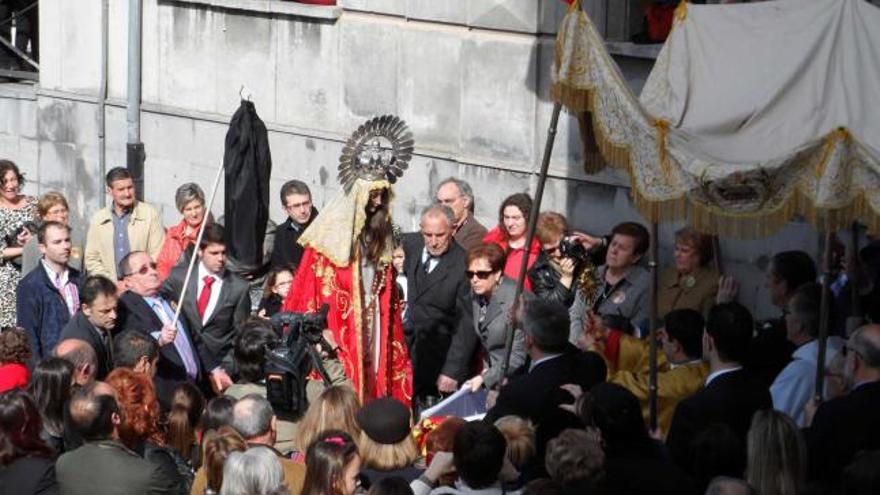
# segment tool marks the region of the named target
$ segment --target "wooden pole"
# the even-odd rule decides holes
[[[862,308],[860,296],[860,278],[861,272],[860,268],[859,247],[859,226],[858,222],[853,222],[850,232],[850,245],[848,279],[849,277],[851,304],[851,316],[847,319],[846,330],[846,335],[850,335],[862,323]]]
[[[658,347],[657,336],[659,315],[658,302],[659,285],[658,258],[658,223],[655,219],[651,225],[650,254],[649,268],[651,276],[650,299],[650,326],[649,343],[650,347],[649,362],[649,423],[652,431],[657,428],[658,410]]]
[[[823,396],[825,361],[828,332],[828,319],[830,307],[830,302],[831,253],[832,244],[834,233],[829,230],[826,234],[824,248],[822,268],[823,268],[821,301],[820,304],[820,319],[818,341],[818,349],[816,369],[815,395],[816,401],[823,401]]]

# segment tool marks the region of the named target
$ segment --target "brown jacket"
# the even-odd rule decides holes
[[[90,221],[86,240],[84,260],[86,269],[89,275],[102,275],[117,281],[117,270],[113,242],[114,230],[109,206],[97,211]],[[157,258],[164,240],[165,232],[159,213],[153,206],[138,200],[132,210],[127,228],[130,251],[146,251],[154,261]]]
[[[719,285],[719,273],[714,269],[707,267],[701,267],[689,276],[680,278],[674,267],[663,272],[659,282],[658,305],[658,315],[662,318],[669,312],[675,309],[689,308],[698,311],[705,317],[714,304]]]
[[[478,222],[471,212],[469,214],[464,224],[454,235],[455,241],[467,252],[472,248],[483,243],[483,239],[488,232],[487,228]]]
[[[300,495],[302,491],[305,477],[305,466],[290,459],[286,458],[276,451],[283,470],[285,485],[290,489],[290,495]],[[203,465],[196,473],[195,478],[190,491],[190,495],[204,495],[207,484],[207,477],[205,468]]]

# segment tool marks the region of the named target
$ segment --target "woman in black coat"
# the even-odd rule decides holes
[[[33,495],[55,495],[59,493],[54,467],[54,451],[39,437],[42,430],[42,420],[39,412],[30,397],[23,391],[16,389],[0,394],[0,494]]]

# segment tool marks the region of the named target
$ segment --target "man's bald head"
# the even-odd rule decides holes
[[[116,429],[121,422],[121,411],[117,402],[115,390],[104,382],[94,382],[84,386],[75,392],[70,401],[69,408],[72,425],[85,441],[97,441],[116,437]]]
[[[846,345],[859,356],[863,364],[868,368],[880,371],[880,325],[874,324],[863,326],[854,331]]]
[[[65,339],[57,344],[54,351],[55,356],[66,360],[74,366],[75,374],[74,379],[77,384],[81,385],[85,385],[94,381],[97,370],[97,357],[95,352],[91,345],[82,340],[76,339]]]

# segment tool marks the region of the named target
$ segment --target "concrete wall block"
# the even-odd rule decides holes
[[[37,135],[36,120],[36,102],[32,100],[0,99],[0,134],[5,134],[29,138],[35,138]]]
[[[110,2],[109,3],[108,44],[108,97],[123,100],[127,99],[128,67],[128,28],[129,10],[127,1]],[[158,43],[159,30],[156,6],[154,1],[146,0],[143,5],[142,30],[142,101],[158,101],[158,87],[159,63],[157,59],[159,42]],[[100,43],[99,50],[96,55],[100,65]],[[100,7],[96,16],[100,17]]]
[[[195,120],[143,112],[141,118],[141,138],[144,144],[146,156],[145,168],[155,159],[176,160],[180,162],[189,162],[197,158],[196,145]]]
[[[279,123],[326,130],[338,129],[342,89],[342,82],[339,49],[339,31],[335,24],[319,23],[297,18],[282,18],[276,22],[277,36],[277,105],[276,118]]]
[[[464,2],[456,1],[414,0],[408,0],[406,14],[408,18],[421,20],[464,25],[468,23],[468,13],[467,6]]]
[[[568,5],[559,0],[539,0],[539,32],[542,33],[555,35],[568,10]],[[597,0],[582,0],[586,3],[591,3]]]
[[[40,86],[49,89],[57,89],[62,87],[62,77],[61,64],[63,44],[60,34],[61,30],[62,17],[59,5],[65,0],[41,0],[39,4],[40,42]]]
[[[530,33],[538,33],[539,17],[538,13],[540,3],[533,0],[468,0],[468,25],[472,27],[480,27]]]
[[[379,115],[398,112],[398,83],[401,70],[399,66],[400,55],[400,29],[395,29],[395,24],[371,19],[350,19],[343,22],[340,43],[344,105],[348,112],[348,122],[343,122],[343,129],[348,129],[361,124],[364,119]]]
[[[143,101],[158,102],[160,93],[161,77],[162,72],[159,70],[162,41],[160,23],[164,17],[160,16],[160,8],[157,0],[143,0],[142,27],[142,83],[141,92]],[[127,70],[127,53],[125,49],[127,42],[114,47],[111,42],[111,67],[116,67],[111,73],[112,87],[117,90],[126,88],[127,80],[127,72],[121,72],[117,69],[124,66]],[[122,83],[116,81],[121,77]],[[111,16],[111,19],[120,18]],[[115,23],[110,23],[112,28]],[[117,25],[116,30],[121,29]],[[119,2],[123,4],[128,2]]]
[[[535,41],[516,36],[496,35],[475,35],[463,43],[461,59],[463,71],[461,110],[461,127],[462,155],[480,157],[508,165],[514,169],[530,170],[535,162],[535,101],[537,88],[536,63],[537,46]]]
[[[100,65],[101,43],[100,0],[80,0],[75,2],[61,1],[57,6],[61,20],[60,40],[61,46],[61,52],[60,63],[62,75],[61,87],[66,90],[79,93],[96,94],[100,78]]]
[[[400,92],[400,110],[414,134],[418,148],[437,149],[456,154],[460,149],[459,134],[455,131],[461,127],[462,69],[461,61],[462,39],[460,33],[438,30],[430,34],[431,43],[422,42],[428,34],[423,29],[412,29],[402,33]]]
[[[241,86],[244,85],[252,94],[252,99],[264,120],[272,122],[276,120],[276,52],[277,48],[275,24],[278,22],[268,15],[258,15],[251,13],[228,12],[224,14],[217,13],[216,19],[223,24],[216,49],[215,72],[216,100],[215,107],[217,113],[231,116],[239,107]]]
[[[351,10],[396,15],[402,16],[406,14],[407,6],[407,0],[338,0],[337,4],[347,10]]]
[[[223,41],[223,14],[210,11],[201,6],[179,6],[175,4],[161,4],[158,9],[159,49],[159,63],[157,67],[144,67],[144,74],[150,74],[154,71],[159,72],[158,103],[171,106],[206,112],[216,112],[217,90],[215,79],[218,60],[226,60],[218,55]]]
[[[342,142],[323,140],[305,136],[298,136],[276,132],[269,132],[269,138],[273,159],[272,185],[270,189],[270,197],[273,205],[278,203],[278,194],[283,183],[291,179],[298,179],[309,185],[315,206],[320,209],[325,203],[334,197],[341,188],[337,181],[338,158],[341,152]],[[271,218],[276,221],[283,220],[285,214],[281,210],[275,211],[274,205],[270,209]]]

